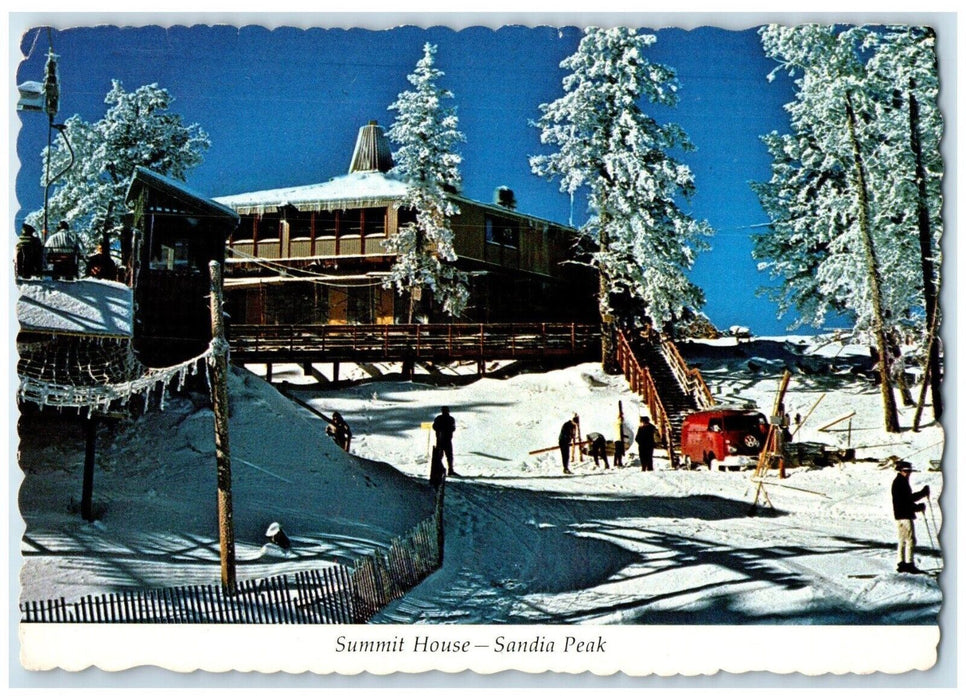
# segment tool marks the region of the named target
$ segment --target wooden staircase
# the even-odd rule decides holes
[[[695,411],[710,408],[715,402],[699,371],[688,366],[681,356],[671,339],[653,332],[630,335],[618,330],[617,341],[617,351],[618,361],[633,390],[641,395],[647,405],[652,420],[664,438],[672,466],[677,466],[676,446],[680,444],[681,427],[686,416]]]

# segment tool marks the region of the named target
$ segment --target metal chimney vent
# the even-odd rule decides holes
[[[494,191],[494,203],[508,209],[516,209],[516,201],[514,193],[509,187],[501,186]]]
[[[388,172],[394,165],[388,140],[382,128],[374,120],[360,128],[348,173],[363,172]]]

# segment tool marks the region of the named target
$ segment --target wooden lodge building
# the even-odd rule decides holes
[[[382,284],[395,258],[381,244],[415,218],[415,211],[400,206],[407,186],[388,174],[393,165],[388,141],[381,127],[372,122],[360,129],[348,173],[322,183],[218,197],[214,200],[238,213],[242,221],[228,239],[225,266],[225,304],[234,324],[379,324],[406,323],[410,301]],[[518,212],[511,191],[501,187],[493,204],[481,203],[455,194],[451,197],[461,212],[451,220],[458,265],[470,275],[470,300],[462,317],[454,320],[435,308],[429,294],[423,294],[417,308],[420,319],[432,322],[592,321],[597,313],[595,276],[588,267],[563,263],[573,257],[576,230]]]
[[[142,363],[150,367],[163,367],[178,363],[203,353],[211,341],[210,280],[209,261],[224,263],[226,241],[239,222],[239,217],[230,209],[194,193],[181,182],[139,166],[133,174],[127,193],[127,200],[133,209],[132,221],[121,241],[122,261],[135,295],[134,346]]]

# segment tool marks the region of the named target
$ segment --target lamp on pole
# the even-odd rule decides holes
[[[57,56],[50,47],[48,51],[43,82],[27,81],[18,85],[20,96],[17,105],[18,111],[42,112],[48,115],[47,151],[44,196],[43,219],[43,234],[46,239],[49,230],[48,219],[49,186],[72,167],[74,160],[74,154],[63,124],[54,124],[59,108],[60,91]],[[54,129],[58,130],[67,145],[70,155],[70,160],[67,166],[52,179],[50,175],[51,147]]]

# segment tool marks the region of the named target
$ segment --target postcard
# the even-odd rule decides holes
[[[940,618],[956,586],[947,568],[949,394],[943,318],[944,222],[950,211],[943,146],[955,121],[948,105],[949,16],[866,17],[852,21],[644,14],[614,17],[406,19],[320,15],[210,23],[46,18],[18,28],[14,273],[16,326],[8,345],[16,366],[10,502],[23,527],[11,535],[18,662],[25,671],[254,671],[328,675],[515,672],[648,679],[745,674],[917,678],[936,670],[947,631]]]

